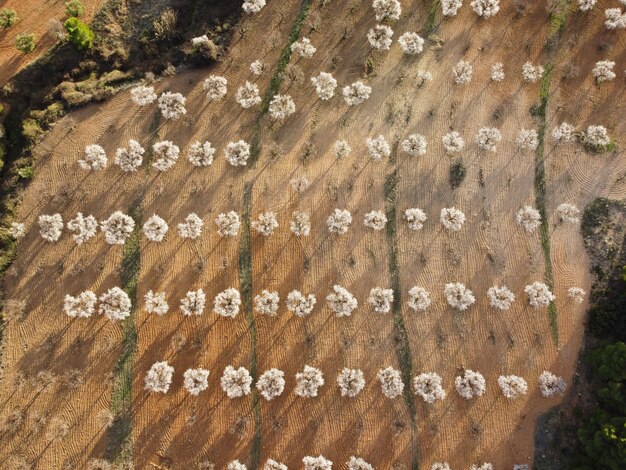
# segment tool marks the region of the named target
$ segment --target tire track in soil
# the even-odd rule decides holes
[[[244,184],[241,235],[239,249],[238,264],[240,287],[243,307],[245,311],[252,342],[252,354],[250,368],[250,374],[254,382],[258,380],[257,331],[253,311],[253,261],[251,248],[250,225],[250,214],[252,206],[252,197],[256,178],[254,178]],[[270,102],[274,95],[277,94],[283,79],[285,69],[289,63],[292,55],[291,46],[298,38],[302,27],[307,17],[312,0],[303,0],[297,17],[292,27],[288,40],[281,53],[279,60],[263,98],[260,111],[255,123],[255,128],[251,143],[251,152],[248,166],[253,167],[258,160],[261,152],[262,128],[262,122],[268,111]],[[254,435],[250,455],[251,468],[256,469],[260,467],[262,431],[262,425],[259,394],[257,388],[252,387],[254,422]]]

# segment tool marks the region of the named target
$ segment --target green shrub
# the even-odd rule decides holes
[[[84,6],[82,2],[78,0],[71,0],[65,3],[66,14],[70,17],[81,17],[84,13]]]
[[[25,138],[31,143],[37,141],[39,137],[41,137],[44,133],[44,131],[36,120],[31,118],[28,118],[23,121],[22,126],[22,133]]]
[[[82,50],[91,48],[94,40],[94,33],[87,25],[75,17],[67,19],[64,25],[69,35],[69,40],[77,49]]]
[[[17,50],[23,53],[23,54],[27,54],[34,51],[36,47],[36,39],[35,34],[31,33],[29,34],[28,33],[17,34],[15,43]]]
[[[34,174],[34,169],[31,164],[17,169],[17,173],[20,178],[28,180],[32,178]]]
[[[5,8],[0,10],[0,27],[3,29],[7,29],[16,24],[19,19],[15,10]]]
[[[594,350],[590,356],[591,362],[594,367],[594,371],[604,380],[617,382],[622,381],[626,381],[626,343],[622,342],[617,342],[600,349]]]

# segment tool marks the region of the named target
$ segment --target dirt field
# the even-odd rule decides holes
[[[430,5],[405,0],[390,52],[371,52],[365,34],[376,23],[369,1],[313,2],[299,36],[309,36],[318,51],[310,60],[291,57],[292,76],[302,75],[303,82],[284,80],[279,91],[292,96],[298,110],[280,126],[256,109],[244,110],[234,102],[234,90],[251,77],[248,64],[260,58],[269,70],[255,81],[265,91],[300,12],[300,1],[269,2],[260,14],[244,18],[224,60],[212,69],[191,72],[157,82],[157,91],[173,90],[187,96],[187,115],[178,122],[163,122],[154,105],[140,109],[131,103],[128,91],[64,117],[39,146],[35,177],[21,203],[20,216],[30,227],[8,276],[8,298],[27,301],[24,315],[9,321],[5,331],[0,416],[19,410],[25,420],[14,432],[1,434],[0,468],[10,455],[21,455],[37,469],[85,468],[87,459],[105,457],[134,462],[135,468],[187,469],[209,459],[222,469],[235,458],[250,466],[271,457],[297,469],[303,456],[323,454],[342,469],[351,455],[359,455],[378,468],[429,468],[433,462],[446,461],[455,469],[486,461],[501,469],[532,462],[535,419],[560,400],[541,398],[536,377],[546,369],[571,381],[582,337],[585,308],[566,298],[569,286],[590,287],[588,264],[578,227],[558,223],[554,208],[567,201],[582,208],[595,197],[626,198],[624,143],[624,39],[619,32],[605,32],[601,6],[584,16],[571,14],[557,48],[545,49],[551,27],[543,5],[519,15],[507,1],[494,19],[481,21],[465,4],[456,17],[443,20],[437,7],[433,34],[419,57],[404,57],[395,39],[405,31],[423,31]],[[129,211],[140,207],[144,220],[155,212],[171,225],[164,243],[141,242],[136,315],[137,341],[132,366],[132,455],[110,452],[112,439],[98,415],[119,403],[119,363],[129,331],[99,316],[86,320],[70,320],[62,313],[63,296],[89,289],[99,293],[122,283],[124,248],[106,245],[101,235],[78,248],[66,230],[58,244],[47,244],[38,235],[36,216],[60,212],[67,221],[80,211],[102,220],[115,210]],[[545,135],[564,120],[581,128],[602,123],[618,141],[618,152],[595,155],[574,144],[556,146],[547,137],[542,158],[515,143],[520,128],[538,128],[542,120],[528,112],[539,101],[541,84],[523,83],[520,68],[527,61],[555,65],[550,83]],[[557,344],[547,310],[528,307],[523,286],[546,277],[546,259],[539,232],[529,235],[515,223],[515,214],[522,205],[535,204],[535,167],[538,158],[544,159],[550,262],[555,284]],[[95,174],[78,168],[85,144],[102,144],[110,158],[133,137],[146,147],[169,138],[183,150],[176,167],[162,175],[145,167],[130,176],[113,165]],[[411,405],[402,397],[391,400],[382,395],[375,373],[385,367],[406,368],[398,358],[410,356],[412,376],[430,370],[442,375],[448,398],[429,406],[411,392]],[[252,294],[276,289],[282,298],[278,317],[270,318],[244,311],[232,320],[214,314],[211,301],[220,290],[245,285],[245,254],[252,255]],[[271,402],[252,396],[229,400],[218,384],[226,365],[254,367],[259,374],[273,366],[285,371],[286,393]],[[276,211],[281,226],[274,235],[220,239],[212,220],[229,209],[255,217],[266,209]],[[352,109],[338,95],[328,102],[318,101],[309,80],[320,71],[331,71],[341,87],[363,78],[368,57],[372,59],[371,99]],[[428,151],[423,157],[410,157],[400,149],[382,162],[370,161],[364,140],[382,134],[393,143],[416,131],[428,138]],[[452,190],[448,182],[451,159],[442,148],[441,137],[452,128],[462,134],[467,145],[461,155],[468,172],[459,188]],[[258,125],[260,152],[257,163],[242,169],[229,166],[221,153],[228,141],[253,140]],[[157,361],[168,360],[177,370],[169,393],[156,396],[143,391],[144,373]],[[454,378],[464,367],[482,372],[488,382],[486,395],[467,402],[454,391]],[[294,396],[295,375],[306,364],[322,369],[326,382],[316,399]],[[335,283],[343,285],[358,298],[359,306],[351,317],[336,318],[323,301]],[[476,295],[476,304],[461,315],[447,306],[442,292],[445,282],[464,282]],[[356,398],[341,398],[335,380],[342,367],[363,369],[366,387]],[[292,289],[315,293],[318,301],[312,316],[300,319],[287,312],[283,301]],[[371,287],[396,287],[396,312],[377,316],[366,302]],[[196,170],[184,156],[194,140],[209,140],[218,150],[213,166]],[[193,398],[182,388],[182,374],[189,366],[210,368],[209,389]],[[529,394],[515,401],[506,400],[495,382],[500,374],[521,375],[529,382]],[[183,317],[177,306],[187,291],[202,287],[207,294],[207,308],[201,317]],[[201,83],[211,73],[227,76],[230,90],[223,103],[207,103]],[[207,224],[199,241],[181,241],[174,228],[191,211],[201,216]],[[486,289],[504,283],[518,296],[510,311],[501,313],[489,307]],[[354,220],[347,236],[329,236],[325,220],[335,207],[350,209]],[[363,216],[372,210],[396,211],[397,230],[376,232],[363,226]],[[143,312],[143,295],[149,290],[166,291],[172,311],[162,318]],[[473,136],[481,126],[500,127],[504,138],[495,153],[480,152]],[[417,284],[430,290],[433,303],[427,313],[415,313],[406,306],[408,289]],[[609,58],[617,63],[618,79],[596,87],[590,72],[595,61]],[[468,217],[460,233],[448,233],[439,222],[439,210],[455,205]],[[312,213],[311,237],[298,239],[287,228],[294,209]],[[408,207],[422,207],[429,217],[422,231],[410,232],[400,216]],[[454,85],[451,69],[462,58],[475,64],[472,84]],[[336,139],[347,139],[354,152],[338,162],[331,152]],[[289,180],[306,174],[313,185],[299,196],[289,189]],[[504,62],[507,79],[499,84],[488,80],[492,63]],[[50,441],[55,418],[69,424],[68,436]],[[418,70],[430,70],[434,79],[418,89],[414,78]],[[579,77],[561,81],[567,61],[580,67]],[[73,389],[65,376],[79,369],[85,382]],[[58,379],[43,391],[40,371],[50,371]]]
[[[0,7],[15,10],[20,20],[17,24],[5,31],[0,31],[0,87],[5,85],[10,79],[14,75],[22,68],[43,55],[57,40],[57,32],[65,32],[63,23],[67,18],[65,11],[65,0],[31,0],[27,1],[5,0]],[[37,41],[37,46],[34,52],[24,55],[15,49],[15,39],[17,35],[24,33],[35,33]],[[86,11],[80,19],[86,22],[90,21],[98,10],[105,2],[105,0],[87,0],[83,2]]]

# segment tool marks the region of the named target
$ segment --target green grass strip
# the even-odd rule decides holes
[[[436,21],[437,17],[437,14],[439,10],[440,6],[440,0],[434,0],[429,9],[428,8],[428,12],[425,24],[422,31],[422,35],[426,38],[436,31],[437,27]]]

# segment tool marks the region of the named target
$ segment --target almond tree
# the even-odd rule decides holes
[[[498,379],[498,384],[502,391],[505,397],[509,399],[517,399],[520,395],[524,395],[527,393],[528,387],[526,380],[521,377],[513,375],[506,376],[502,375]]]
[[[597,151],[602,149],[611,144],[611,140],[607,130],[604,126],[598,125],[591,125],[587,127],[586,133],[584,132],[581,139],[584,144],[592,149]]]
[[[141,106],[145,106],[150,104],[157,100],[157,96],[153,87],[150,87],[141,85],[131,89],[130,93],[131,95],[131,99],[136,105]]]
[[[416,208],[405,209],[404,215],[404,219],[407,223],[410,230],[417,231],[422,229],[427,218],[427,217],[423,210]]]
[[[150,218],[147,219],[142,228],[144,234],[148,240],[155,242],[162,242],[169,229],[169,227],[165,220],[154,213]]]
[[[167,361],[155,362],[148,371],[144,380],[144,389],[154,393],[166,393],[168,392],[173,378],[174,368],[169,365]]]
[[[257,381],[256,386],[262,396],[269,401],[279,396],[283,393],[285,386],[284,372],[276,368],[272,368],[264,372]]]
[[[292,98],[288,95],[282,95],[278,94],[273,96],[272,100],[270,102],[268,110],[272,118],[279,121],[282,121],[295,112],[296,108]]]
[[[66,226],[68,230],[74,233],[73,238],[76,243],[80,245],[92,238],[97,234],[98,223],[93,215],[83,216],[82,212],[78,212],[75,218],[67,222]]]
[[[382,393],[388,398],[393,399],[401,395],[404,389],[404,384],[402,380],[400,371],[388,366],[387,368],[378,370],[377,377],[381,384]]]
[[[201,234],[204,223],[202,219],[195,213],[191,213],[184,219],[184,223],[178,223],[177,229],[179,236],[184,239],[197,239]]]
[[[125,172],[134,172],[141,166],[143,159],[143,154],[145,153],[145,149],[136,141],[130,138],[127,148],[117,148],[114,163],[120,167]]]
[[[613,69],[615,65],[615,62],[607,60],[602,61],[598,61],[593,68],[592,73],[598,84],[604,81],[610,81],[615,79],[616,75]]]
[[[173,167],[179,157],[180,151],[179,147],[172,142],[167,140],[158,142],[153,145],[153,151],[155,159],[151,166],[161,172],[166,171]]]
[[[303,192],[310,187],[310,183],[309,179],[305,176],[299,176],[290,180],[290,186],[294,192],[298,193],[302,193]]]
[[[494,470],[493,465],[490,463],[485,462],[485,463],[478,465],[480,464],[473,464],[470,468],[470,470]]]
[[[241,297],[239,291],[234,288],[229,288],[217,294],[214,300],[214,310],[218,315],[226,317],[234,318],[238,315],[241,303]]]
[[[444,227],[448,230],[455,231],[460,231],[462,227],[465,222],[465,216],[463,212],[453,207],[449,208],[443,208],[440,213],[440,221]]]
[[[250,155],[250,145],[243,140],[240,140],[236,142],[229,142],[226,147],[224,151],[225,158],[231,165],[236,167],[241,166],[245,166]]]
[[[258,59],[251,63],[249,68],[251,73],[254,75],[259,76],[264,72],[265,68],[265,67],[262,61]]]
[[[279,303],[279,296],[278,292],[271,292],[267,290],[263,290],[262,292],[254,297],[254,308],[257,313],[270,316],[276,316],[278,311]]]
[[[10,236],[16,240],[20,239],[24,237],[26,233],[26,227],[24,223],[14,222],[12,222],[10,227],[8,228],[8,232]]]
[[[389,50],[392,43],[393,30],[389,26],[383,25],[377,25],[373,28],[369,29],[367,34],[367,38],[369,43],[374,49],[381,50]]]
[[[559,126],[555,127],[552,132],[552,136],[553,140],[557,143],[566,142],[570,142],[573,140],[575,132],[575,127],[567,122],[562,122]]]
[[[227,394],[228,398],[238,398],[250,394],[251,390],[252,378],[246,368],[240,367],[236,369],[230,365],[225,368],[222,376],[220,380],[220,384],[223,391]]]
[[[605,10],[605,25],[606,29],[610,30],[617,29],[622,29],[626,28],[626,13],[623,13],[620,8],[610,8]]]
[[[310,217],[308,213],[300,211],[294,211],[292,215],[292,219],[290,222],[290,229],[295,236],[309,236],[310,234],[311,226]]]
[[[430,295],[428,291],[422,287],[414,286],[409,290],[408,295],[408,305],[412,310],[417,311],[424,311],[431,305]]]
[[[457,391],[460,396],[468,400],[473,398],[482,396],[486,390],[486,383],[483,375],[478,372],[473,371],[469,369],[465,369],[463,375],[455,377],[455,386]]]
[[[268,459],[265,463],[263,467],[263,470],[288,470],[288,467],[284,464],[280,462],[276,461],[272,459]]]
[[[524,292],[528,295],[530,305],[535,308],[545,307],[555,300],[556,298],[549,289],[547,285],[540,282],[536,281],[529,285],[524,288]]]
[[[399,20],[401,13],[401,3],[397,0],[373,0],[372,6],[375,12],[376,21],[392,20],[395,21]]]
[[[68,294],[65,296],[63,310],[66,315],[72,318],[90,318],[95,312],[97,297],[95,293],[89,290],[86,290],[75,297]]]
[[[498,63],[493,64],[491,68],[491,73],[490,77],[492,81],[499,82],[503,81],[505,78],[504,65],[500,62],[496,62]]]
[[[476,141],[480,149],[487,151],[496,152],[497,146],[502,140],[502,135],[499,129],[495,128],[483,127],[479,129],[479,130],[476,136]]]
[[[213,159],[216,149],[212,146],[210,142],[206,141],[202,143],[196,140],[191,146],[188,153],[188,159],[190,163],[194,166],[199,167],[204,167],[209,166],[213,163]]]
[[[133,233],[135,226],[135,222],[132,217],[123,213],[120,211],[116,211],[110,215],[108,219],[100,222],[100,227],[105,236],[106,243],[113,245],[124,245],[126,241]]]
[[[586,293],[583,288],[577,287],[570,287],[568,290],[568,297],[578,304],[582,304],[584,300],[584,295],[585,297]]]
[[[483,18],[487,19],[493,16],[498,13],[500,8],[499,6],[500,0],[473,0],[469,3],[475,13]]]
[[[511,305],[515,299],[515,295],[505,286],[497,287],[499,286],[495,286],[488,289],[487,294],[490,304],[494,308],[501,310],[506,310],[510,309]]]
[[[129,297],[125,291],[118,287],[113,287],[99,297],[99,313],[104,315],[111,321],[123,320],[129,316],[132,307],[132,303]]]
[[[165,315],[169,311],[169,306],[166,300],[166,296],[164,292],[156,293],[150,290],[144,295],[145,309],[148,314],[155,314],[159,316]]]
[[[566,383],[562,378],[555,375],[548,371],[543,371],[539,378],[539,385],[542,396],[546,398],[550,398],[560,394],[564,394],[566,387]]]
[[[358,303],[355,297],[345,288],[339,285],[333,285],[333,293],[329,294],[326,299],[330,309],[334,312],[337,317],[350,316],[354,310],[358,307]]]
[[[420,37],[418,33],[412,32],[406,32],[398,38],[398,42],[403,52],[408,55],[415,55],[420,54],[423,50],[424,39]]]
[[[443,136],[442,141],[445,151],[450,154],[457,153],[464,149],[464,140],[461,136],[458,131],[451,131]]]
[[[374,470],[374,467],[363,459],[358,457],[352,456],[351,456],[349,461],[347,462],[348,470]]]
[[[243,11],[249,14],[254,14],[260,12],[262,8],[266,6],[266,0],[245,0],[242,6]]]
[[[319,457],[307,456],[303,458],[304,470],[332,470],[332,461],[325,458],[321,455],[317,456]]]
[[[442,386],[442,378],[437,374],[433,372],[423,373],[414,378],[413,384],[416,395],[420,396],[426,403],[431,404],[438,400],[444,400],[446,396],[446,393]]]
[[[327,221],[327,225],[330,233],[342,234],[346,234],[352,222],[352,218],[351,213],[347,210],[341,210],[336,208],[333,213],[328,217]]]
[[[297,290],[293,290],[288,294],[286,304],[288,311],[299,317],[305,317],[311,313],[316,303],[316,298],[314,294],[309,294],[305,296],[304,294]]]
[[[595,5],[597,2],[597,0],[578,0],[578,5],[580,10],[583,11],[588,11],[592,9]]]
[[[529,149],[535,151],[539,144],[539,137],[537,131],[533,129],[529,130],[525,129],[521,129],[518,135],[517,140],[517,144],[520,149]]]
[[[361,81],[357,81],[350,85],[344,87],[342,91],[343,96],[345,101],[349,106],[353,106],[361,104],[367,100],[370,96],[372,89]]]
[[[268,236],[272,234],[279,226],[278,222],[276,218],[276,214],[272,211],[268,211],[260,214],[257,219],[251,222],[251,228],[257,232],[264,236]]]
[[[374,230],[379,231],[384,229],[388,220],[384,212],[375,210],[367,213],[364,218],[364,224],[365,226]]]
[[[237,236],[241,225],[240,217],[237,213],[233,211],[229,211],[228,213],[220,213],[216,219],[215,222],[218,228],[218,234],[223,237],[233,237]]]
[[[575,224],[580,221],[580,210],[573,204],[567,203],[563,203],[558,206],[556,210],[558,217],[561,222],[565,222]]]
[[[382,314],[388,313],[391,309],[391,305],[394,299],[393,289],[387,289],[376,287],[371,289],[368,299],[368,303],[374,308],[374,312]]]
[[[297,396],[308,398],[313,398],[318,396],[318,389],[324,384],[323,373],[319,369],[306,365],[305,364],[303,371],[296,374],[296,386],[294,391]]]
[[[187,113],[185,106],[186,98],[180,93],[173,93],[168,91],[161,94],[158,99],[158,106],[164,118],[170,120],[177,120]]]
[[[423,86],[427,81],[432,81],[432,75],[430,72],[422,70],[418,70],[416,74],[416,81],[415,83],[417,88],[419,88]]]
[[[203,83],[203,88],[205,92],[206,90],[208,101],[221,101],[227,93],[228,87],[228,83],[226,78],[222,76],[210,75]]]
[[[522,70],[522,74],[524,81],[528,82],[535,83],[541,79],[543,75],[545,69],[540,65],[533,65],[530,61],[523,64]]]
[[[227,470],[247,470],[247,465],[243,464],[238,460],[234,460],[234,461],[229,462],[227,466]]]
[[[449,464],[446,462],[440,463],[442,462],[436,462],[438,463],[433,463],[430,469],[431,470],[451,470]]]
[[[342,397],[346,396],[352,398],[359,394],[361,392],[365,385],[364,375],[362,371],[358,369],[343,368],[337,378],[337,382]]]
[[[201,368],[195,368],[197,369],[190,368],[185,371],[184,376],[184,387],[190,395],[196,396],[208,388],[208,379],[210,372],[209,370]]]
[[[100,145],[94,144],[90,144],[85,147],[83,159],[78,160],[79,165],[82,169],[98,171],[106,167],[108,161],[105,150]]]
[[[320,72],[318,76],[311,78],[311,82],[315,88],[316,92],[320,100],[326,101],[330,99],[334,96],[335,90],[337,86],[337,81],[331,73],[324,72]]]
[[[461,60],[452,68],[455,83],[460,84],[466,84],[470,82],[472,78],[473,72],[473,67],[468,61]]]
[[[235,99],[244,109],[248,109],[261,103],[262,99],[259,94],[259,90],[257,85],[246,81],[244,85],[238,88],[235,95]]]
[[[441,0],[442,15],[451,17],[456,16],[459,9],[462,5],[462,0]]]
[[[301,58],[311,58],[316,51],[316,49],[311,42],[309,38],[303,37],[303,38],[293,43],[290,47],[292,53],[298,54]]]
[[[418,134],[410,134],[406,139],[402,141],[401,145],[403,150],[408,154],[412,156],[421,156],[425,154],[427,149],[427,142],[426,138],[422,135]]]
[[[379,161],[385,157],[389,157],[391,153],[391,148],[389,144],[386,140],[382,134],[374,138],[368,138],[366,141],[366,146],[368,151],[368,155],[375,161]]]
[[[471,290],[467,289],[463,284],[456,282],[458,283],[446,283],[444,290],[444,294],[449,305],[454,308],[460,311],[465,311],[470,306],[475,303],[475,298]]]
[[[534,232],[541,224],[541,216],[539,211],[530,206],[525,206],[519,210],[516,215],[516,222],[523,228],[528,232]]]
[[[202,315],[205,307],[206,300],[206,296],[202,288],[195,291],[188,291],[185,298],[182,299],[180,303],[180,308],[184,316]]]

